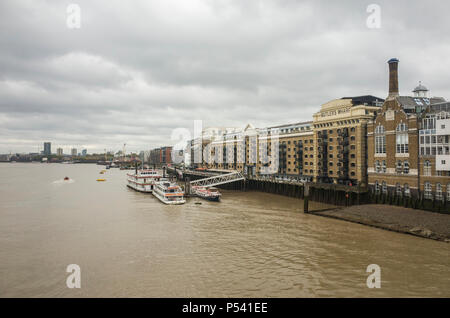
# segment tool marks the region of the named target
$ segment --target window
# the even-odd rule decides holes
[[[448,183],[446,188],[447,192],[447,201],[450,201],[450,183]]]
[[[440,183],[437,183],[436,186],[436,200],[438,200],[442,201],[443,199],[442,191],[442,187]]]
[[[376,127],[375,132],[375,153],[378,154],[385,154],[386,152],[386,139],[384,126],[380,125]]]
[[[387,194],[387,185],[385,181],[383,181],[382,184],[382,192],[383,194]]]
[[[405,197],[410,197],[410,189],[408,184],[404,184],[404,193]]]
[[[397,126],[396,131],[396,153],[408,153],[408,132],[407,134],[408,129],[407,125],[405,123],[401,123]]]
[[[430,130],[435,129],[435,118],[431,118],[427,117],[429,118],[424,118],[422,122],[423,128],[423,129]]]
[[[424,164],[424,175],[427,176],[431,176],[431,162],[428,160],[426,160]]]
[[[386,161],[384,159],[382,162],[382,172],[385,173],[386,173],[387,169],[386,165]]]
[[[432,199],[432,187],[430,182],[425,182],[424,187],[424,197],[427,199]]]
[[[398,196],[402,196],[402,191],[400,183],[397,183],[396,186],[396,195]]]
[[[409,163],[406,159],[406,161],[404,161],[403,166],[403,173],[405,174],[409,174]]]
[[[378,159],[375,164],[375,169],[376,173],[380,173],[381,171],[381,167],[380,162]]]
[[[402,161],[398,160],[396,164],[396,173],[398,174],[402,173],[403,169],[403,166]]]
[[[375,181],[375,193],[378,194],[380,193],[380,189],[379,182],[377,181]]]

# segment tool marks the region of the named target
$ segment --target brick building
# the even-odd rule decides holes
[[[445,157],[448,149],[448,136],[450,132],[445,129],[437,133],[436,126],[436,118],[446,118],[448,113],[447,104],[443,98],[428,98],[426,88],[420,84],[414,91],[414,96],[399,96],[398,80],[398,59],[392,59],[388,61],[389,67],[389,95],[382,107],[373,120],[369,122],[367,131],[368,139],[368,176],[370,189],[377,194],[407,196],[424,197],[424,187],[427,191],[425,197],[429,199],[434,198],[437,186],[440,193],[446,190],[450,179],[448,175],[448,167],[445,163],[441,166],[436,167],[436,156],[439,150]],[[440,143],[438,149],[437,134],[441,134],[439,139]],[[444,157],[440,162],[447,162]]]
[[[150,150],[149,158],[149,162],[150,164],[161,165],[171,164],[172,162],[172,147],[159,147],[161,148],[157,148]]]

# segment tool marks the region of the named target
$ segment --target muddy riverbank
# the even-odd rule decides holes
[[[352,222],[375,227],[392,231],[409,234],[422,237],[441,241],[450,242],[450,215],[435,213],[427,211],[413,209],[396,206],[384,205],[371,204],[367,205],[352,206],[345,208],[339,208],[325,211],[313,212],[313,214]]]

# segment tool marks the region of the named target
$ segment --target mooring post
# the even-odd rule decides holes
[[[361,188],[359,183],[358,182],[357,191],[357,205],[360,205],[360,196]]]
[[[186,196],[190,195],[190,179],[191,178],[187,177],[185,179],[185,195],[188,195]]]
[[[308,207],[309,201],[309,185],[305,184],[304,189],[304,213],[309,213],[309,205]]]

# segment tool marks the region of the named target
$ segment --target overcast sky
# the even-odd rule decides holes
[[[387,60],[392,57],[400,58],[399,72],[400,94],[409,95],[420,79],[433,96],[442,96],[450,100],[450,1],[415,1],[312,1],[195,0],[123,1],[74,1],[81,9],[81,28],[67,28],[67,7],[72,1],[43,1],[1,0],[0,6],[0,153],[19,152],[36,152],[44,141],[52,141],[52,151],[61,146],[67,154],[70,147],[87,148],[89,152],[120,149],[127,142],[127,151],[145,150],[175,143],[169,139],[173,129],[179,127],[193,129],[194,119],[203,119],[203,126],[239,127],[251,122],[256,127],[311,120],[322,104],[334,98],[370,94],[383,98],[387,97],[388,79]],[[368,28],[366,21],[370,14],[366,10],[370,3],[380,4],[381,12],[381,28]]]

